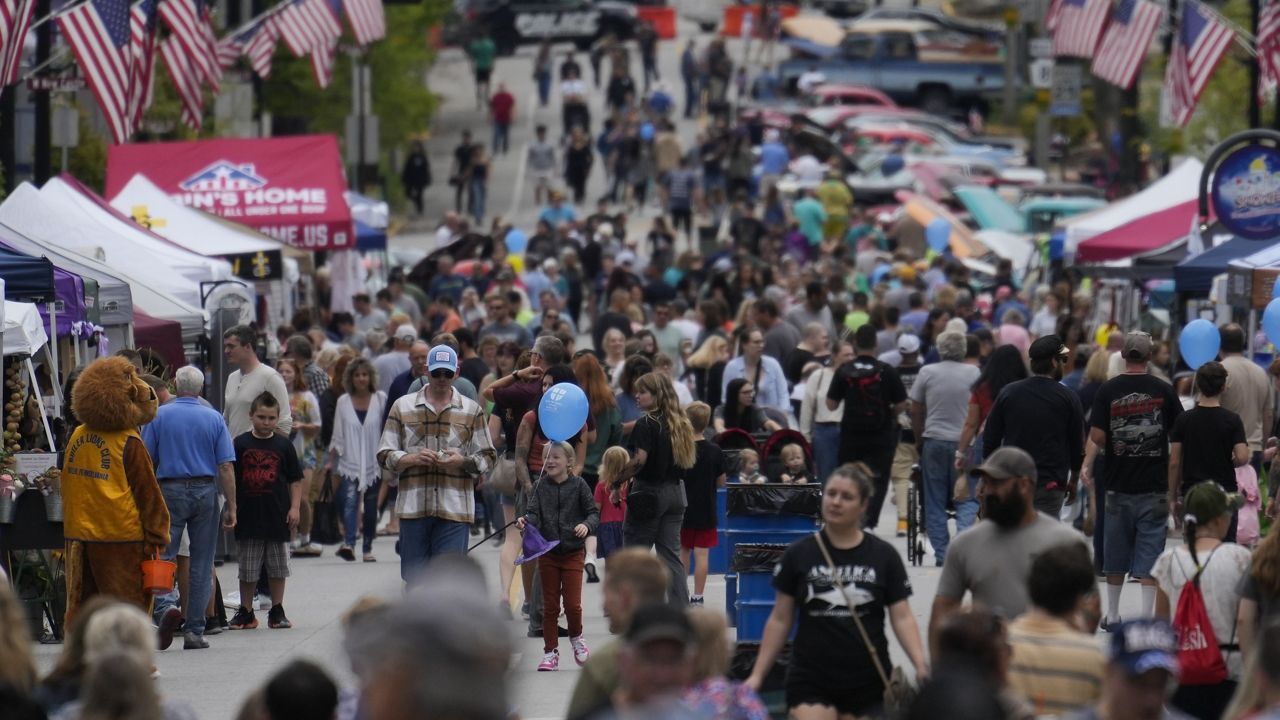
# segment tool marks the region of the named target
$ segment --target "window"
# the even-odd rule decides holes
[[[915,46],[913,40],[909,35],[900,33],[886,35],[885,42],[885,56],[890,59],[901,60],[915,59]]]
[[[851,60],[869,60],[873,56],[875,44],[873,38],[862,36],[852,36],[845,39],[841,48],[841,53],[844,58]]]

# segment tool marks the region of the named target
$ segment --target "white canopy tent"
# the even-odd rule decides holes
[[[83,224],[72,214],[59,212],[58,208],[52,205],[30,183],[22,183],[0,206],[0,222],[55,252],[59,251],[74,252],[91,260],[97,260],[91,248],[86,253],[76,250],[77,241],[110,235],[112,231]],[[104,263],[112,275],[130,284],[133,303],[150,316],[180,322],[185,345],[193,346],[204,333],[206,317],[198,304],[190,304],[172,294],[168,288],[175,281],[189,288],[193,283],[182,278],[165,278],[165,271],[153,261],[142,260],[141,264],[133,265],[109,258]]]
[[[26,366],[31,390],[38,393],[36,375],[31,357],[47,344],[48,337],[44,328],[44,322],[36,305],[28,303],[13,302],[5,300],[0,311],[0,377],[4,377],[4,356],[24,356],[21,361]],[[55,445],[45,405],[41,402],[41,419],[49,449],[53,449]],[[0,278],[0,297],[3,297],[5,286],[3,278]],[[6,388],[5,397],[7,403],[9,396]]]
[[[163,290],[193,307],[202,307],[202,300],[200,283],[233,279],[230,263],[219,258],[207,258],[179,247],[155,235],[128,219],[118,215],[107,205],[101,205],[61,179],[53,178],[38,192],[51,212],[68,217],[72,225],[82,229],[77,235],[52,237],[49,241],[71,250],[103,260],[109,266],[127,271],[147,270],[153,286]]]
[[[1203,165],[1199,160],[1191,158],[1185,160],[1163,177],[1155,181],[1139,192],[1093,211],[1077,215],[1065,220],[1061,224],[1065,231],[1064,254],[1069,261],[1075,257],[1077,247],[1083,241],[1141,218],[1198,199],[1198,188]]]
[[[146,216],[151,231],[172,243],[200,256],[219,259],[225,256],[243,256],[261,253],[280,253],[281,279],[266,281],[245,281],[268,299],[268,314],[271,326],[289,323],[295,306],[290,289],[296,286],[301,276],[297,259],[287,256],[303,252],[247,227],[203,212],[177,202],[142,174],[136,174],[110,202],[114,209],[129,217]]]

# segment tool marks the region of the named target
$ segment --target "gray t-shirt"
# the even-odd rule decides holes
[[[528,162],[529,170],[536,174],[554,171],[556,166],[555,157],[555,146],[548,142],[535,142],[528,147]]]
[[[959,440],[967,414],[972,385],[981,374],[978,367],[955,361],[943,361],[923,366],[911,387],[910,400],[926,405],[923,437],[931,439],[954,442]]]
[[[939,596],[962,601],[966,592],[972,593],[972,601],[988,608],[1006,618],[1013,618],[1024,613],[1029,604],[1027,580],[1032,559],[1046,549],[1070,542],[1086,543],[1084,536],[1072,527],[1042,513],[1037,513],[1037,520],[1032,524],[1007,531],[990,520],[983,520],[955,536],[948,548],[937,592]]]
[[[782,363],[789,353],[794,350],[801,340],[800,332],[792,325],[783,321],[779,321],[764,334],[765,347],[764,353]]]

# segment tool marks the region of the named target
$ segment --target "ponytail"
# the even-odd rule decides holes
[[[1196,532],[1198,528],[1197,520],[1193,514],[1187,513],[1183,520],[1183,536],[1192,560],[1196,567],[1199,568],[1199,563],[1196,548]]]

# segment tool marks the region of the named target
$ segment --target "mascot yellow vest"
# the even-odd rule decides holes
[[[82,424],[73,434],[66,452],[62,480],[62,491],[65,499],[64,516],[64,535],[69,540],[112,542],[140,541],[144,539],[139,515],[125,471],[123,452],[128,438],[142,439],[135,429],[106,432],[88,429]]]

